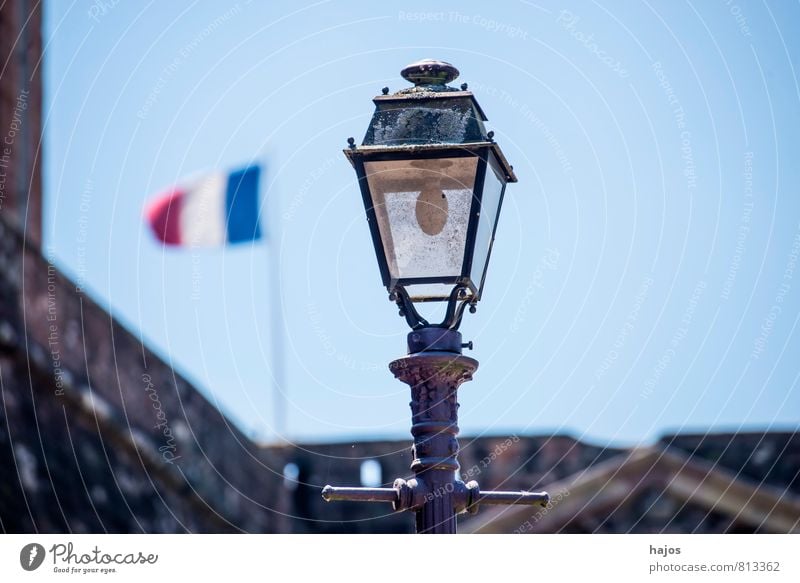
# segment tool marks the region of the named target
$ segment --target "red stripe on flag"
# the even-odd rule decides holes
[[[185,193],[178,188],[160,195],[147,205],[145,209],[145,217],[148,221],[154,234],[158,239],[166,244],[177,245],[181,244],[180,227],[180,219],[182,200]]]

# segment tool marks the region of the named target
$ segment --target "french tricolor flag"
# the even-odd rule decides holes
[[[259,165],[253,165],[228,172],[213,172],[185,182],[157,196],[145,206],[145,216],[156,238],[168,245],[195,246],[220,246],[230,243],[251,242],[262,238],[258,217],[259,213],[259,181],[261,170]]]

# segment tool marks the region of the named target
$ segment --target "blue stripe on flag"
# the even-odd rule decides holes
[[[261,232],[258,218],[259,208],[258,189],[260,170],[260,166],[252,166],[232,172],[228,178],[226,192],[226,212],[227,240],[232,243],[257,240],[261,238]]]

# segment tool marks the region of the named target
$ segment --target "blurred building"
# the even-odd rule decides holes
[[[486,512],[468,525],[469,532],[564,533],[777,533],[800,532],[800,442],[796,433],[755,432],[726,434],[686,434],[663,437],[655,446],[626,450],[604,461],[548,483],[551,495],[551,505],[545,509],[515,508]]]
[[[0,74],[0,320],[0,528],[5,532],[411,532],[411,516],[391,513],[387,505],[325,503],[319,494],[324,484],[381,483],[410,474],[410,440],[261,447],[248,439],[196,390],[52,265],[41,245],[41,67],[40,4],[30,11],[22,1],[4,3],[0,12],[0,56],[6,64]],[[793,532],[800,528],[800,441],[796,433],[747,433],[667,436],[651,447],[625,450],[584,443],[565,435],[461,438],[464,479],[477,479],[485,489],[548,489],[554,500],[547,509],[517,508],[486,509],[461,521],[464,532]]]

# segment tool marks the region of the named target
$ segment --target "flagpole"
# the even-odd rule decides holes
[[[287,405],[286,391],[285,342],[285,323],[282,306],[282,300],[280,243],[281,239],[279,231],[280,223],[280,202],[277,188],[272,187],[268,189],[265,207],[267,216],[267,230],[266,239],[269,287],[270,321],[271,332],[270,337],[272,360],[272,372],[273,430],[278,442],[288,442],[286,431]],[[262,169],[267,167],[262,163]]]

